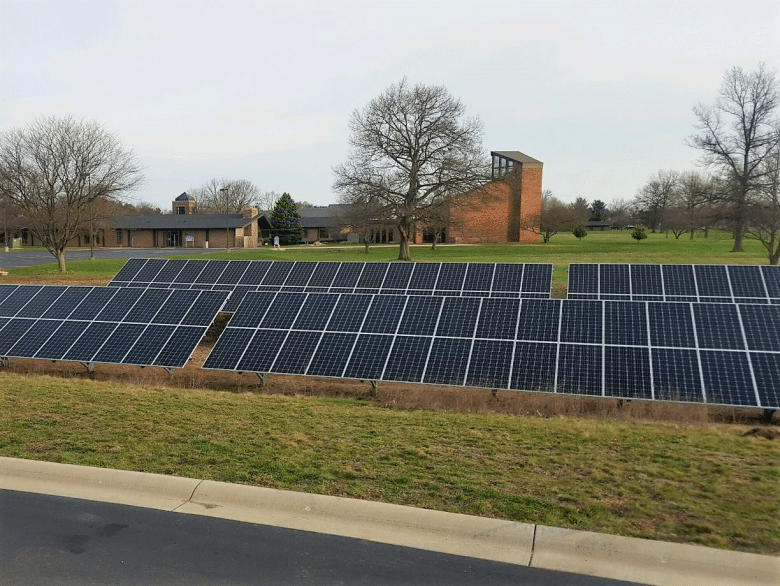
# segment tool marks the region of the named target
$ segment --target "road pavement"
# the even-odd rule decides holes
[[[164,256],[174,256],[190,254],[197,255],[213,252],[224,252],[225,249],[179,248],[157,248],[153,249],[137,248],[104,248],[100,247],[94,249],[93,254],[95,259],[138,258],[150,258]],[[10,250],[6,253],[0,247],[0,268],[4,270],[28,266],[56,263],[56,259],[47,251],[39,250],[27,250],[23,248],[18,250]],[[66,262],[88,260],[91,254],[90,249],[66,249]]]
[[[169,584],[248,585],[395,585],[402,584],[484,586],[497,585],[538,586],[618,586],[630,583],[440,553],[318,533],[129,506],[23,492],[0,491],[0,583],[7,586],[64,585],[165,585]]]
[[[26,573],[30,567],[49,565],[64,576],[74,562],[65,554],[81,555],[132,535],[139,536],[138,546],[152,542],[152,534],[145,534],[146,528],[172,522],[161,534],[156,546],[144,546],[133,560],[136,567],[142,567],[149,551],[166,551],[166,539],[187,551],[174,550],[149,567],[163,568],[181,555],[202,562],[199,571],[207,573],[209,559],[219,568],[245,564],[257,571],[274,557],[283,565],[269,574],[276,581],[248,583],[295,583],[297,569],[322,571],[312,583],[408,583],[412,584],[465,583],[473,571],[478,583],[502,583],[525,584],[588,584],[569,574],[602,578],[594,584],[615,584],[609,580],[661,586],[777,586],[780,582],[780,558],[687,545],[599,534],[366,501],[179,477],[0,457],[0,490],[85,500],[90,505],[55,499],[46,514],[46,503],[29,500],[23,513],[25,497],[0,496],[0,572]],[[96,513],[95,503],[109,503],[171,514],[142,520],[119,509]],[[243,584],[243,577],[208,574],[184,581],[190,584]],[[215,555],[213,546],[244,530],[258,532],[235,540],[231,546]],[[317,552],[301,559],[300,532],[307,533],[305,551]],[[525,569],[565,572],[561,575],[526,573]],[[115,551],[113,569],[120,571],[123,559]],[[283,533],[269,528],[289,530],[292,541],[286,544]],[[134,583],[123,574],[111,583]],[[40,514],[40,531],[33,530],[33,520]],[[351,568],[358,573],[341,576],[340,572]],[[60,508],[66,517],[50,516]],[[204,542],[193,541],[196,535],[207,536]],[[448,580],[434,581],[441,571]],[[0,583],[32,583],[0,579]],[[270,543],[278,543],[278,549],[266,549]],[[22,560],[16,567],[5,560]],[[133,552],[127,544],[118,551]],[[251,530],[231,522],[254,526]],[[195,566],[189,565],[182,569],[189,573]],[[347,557],[349,551],[358,552],[354,558]],[[398,573],[406,566],[410,574]],[[332,560],[347,560],[334,566]],[[454,575],[447,568],[459,568]]]

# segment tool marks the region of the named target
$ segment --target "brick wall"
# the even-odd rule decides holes
[[[448,242],[459,243],[537,242],[540,237],[529,230],[523,229],[523,225],[540,212],[541,206],[542,176],[542,166],[523,166],[502,180],[491,182],[481,189],[466,195],[458,205],[454,205],[450,211],[450,224],[447,236]]]

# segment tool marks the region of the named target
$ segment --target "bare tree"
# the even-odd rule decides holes
[[[0,192],[24,219],[29,230],[57,260],[61,272],[66,272],[65,251],[69,241],[78,235],[84,226],[84,220],[93,201],[116,199],[139,186],[143,179],[133,153],[123,148],[118,139],[97,122],[87,122],[69,117],[46,117],[37,119],[26,128],[7,131],[0,136]]]
[[[190,191],[197,203],[197,213],[217,213],[221,214],[234,213],[240,213],[245,209],[254,205],[259,195],[259,189],[250,181],[242,179],[236,180],[213,178],[202,186]]]
[[[769,264],[777,265],[780,260],[780,145],[762,163],[762,175],[764,179],[760,188],[755,191],[748,204],[746,216],[747,220],[745,237],[757,240],[763,244],[767,251]]]
[[[737,66],[726,72],[716,101],[710,106],[700,104],[694,107],[699,132],[688,139],[687,145],[702,151],[702,163],[717,172],[733,187],[728,194],[734,237],[734,252],[743,251],[743,241],[751,193],[757,189],[766,171],[763,164],[778,143],[778,127],[776,111],[780,102],[780,93],[774,71],[768,70],[761,62],[756,71],[745,71]]]
[[[565,204],[553,195],[552,190],[543,190],[542,195],[542,200],[540,213],[529,217],[523,218],[521,222],[521,229],[528,230],[541,236],[544,243],[548,243],[553,236],[559,232],[571,231],[579,223],[577,213],[573,206]]]
[[[275,207],[282,194],[274,191],[266,191],[264,192],[259,192],[255,198],[255,207],[262,211],[272,211]]]
[[[348,206],[344,208],[338,219],[341,224],[348,227],[363,243],[367,255],[370,249],[372,231],[380,222],[379,218],[384,215],[384,211],[378,205],[378,199],[369,197],[359,198],[356,197]]]
[[[669,207],[664,216],[664,224],[670,228],[678,239],[682,233],[688,231],[693,240],[696,229],[709,222],[706,216],[709,209],[707,205],[714,195],[713,185],[710,178],[698,172],[692,171],[679,174],[677,185],[671,196]]]
[[[410,260],[409,246],[418,219],[423,218],[430,209],[445,206],[458,194],[476,191],[489,180],[490,164],[481,146],[482,124],[477,118],[465,118],[465,107],[442,86],[415,85],[411,88],[404,78],[372,100],[362,111],[354,111],[349,122],[351,150],[348,161],[334,168],[335,177],[334,188],[343,203],[348,204],[366,197],[376,198],[376,206],[383,211],[382,219],[397,226],[400,236],[398,260]]]
[[[676,188],[679,178],[679,172],[672,170],[660,170],[651,176],[647,183],[639,190],[635,200],[638,214],[645,225],[649,226],[652,232],[661,229],[666,208]]]
[[[610,220],[613,224],[618,226],[621,230],[625,227],[634,223],[634,215],[633,206],[631,202],[621,199],[613,199],[608,206]]]
[[[573,218],[574,225],[583,224],[587,223],[590,217],[590,208],[587,200],[583,197],[579,195],[574,202],[569,205]]]

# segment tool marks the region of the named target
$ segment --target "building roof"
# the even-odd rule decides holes
[[[335,228],[343,225],[342,217],[349,206],[342,204],[333,204],[326,206],[317,206],[298,209],[301,216],[301,224],[302,228],[321,228],[330,227]]]
[[[114,223],[115,228],[138,230],[206,229],[232,229],[245,227],[256,219],[265,219],[262,215],[251,218],[246,218],[240,213],[232,214],[160,214],[137,216],[128,216],[117,218]]]
[[[496,155],[508,159],[526,166],[543,166],[542,162],[527,155],[519,151],[491,151],[491,156]]]
[[[176,197],[174,201],[195,201],[195,198],[186,192],[183,192],[183,193]]]

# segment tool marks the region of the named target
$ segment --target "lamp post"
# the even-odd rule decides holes
[[[230,252],[229,251],[230,247],[229,246],[229,185],[220,189],[219,191],[224,194],[225,209],[226,223],[226,251]]]
[[[94,228],[93,224],[94,218],[94,200],[90,198],[92,197],[91,190],[91,178],[90,174],[87,174],[88,186],[88,194],[90,210],[90,260],[94,260],[94,249],[93,245],[94,237]]]
[[[3,214],[4,226],[3,231],[5,248],[5,252],[9,252],[8,234],[7,229],[7,216],[8,212],[7,205],[7,200],[3,200]]]

